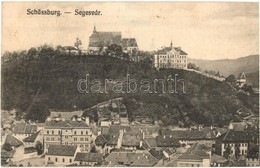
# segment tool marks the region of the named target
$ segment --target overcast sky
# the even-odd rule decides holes
[[[258,3],[195,3],[167,2],[163,3],[159,2],[112,3],[108,2],[97,3],[83,2],[64,3],[60,2],[36,2],[32,3],[12,2],[3,2],[2,19],[2,51],[10,51],[26,49],[44,44],[61,45],[73,45],[77,36],[81,39],[84,49],[87,49],[90,36],[95,23],[97,31],[122,31],[122,37],[126,37],[136,38],[140,49],[143,50],[155,50],[165,46],[169,46],[172,39],[173,46],[180,47],[192,58],[209,59],[215,59],[236,58],[253,54],[258,54],[259,38],[259,10]],[[69,15],[64,14],[60,17],[54,16],[43,16],[27,15],[27,9],[40,9],[61,10],[61,12],[73,12]],[[83,17],[74,15],[75,9],[84,10],[100,10],[103,16],[89,16]]]

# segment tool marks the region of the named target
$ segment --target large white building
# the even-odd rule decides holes
[[[66,120],[63,118],[58,118],[54,119],[48,118],[45,123],[44,132],[44,144],[45,152],[46,152],[50,145],[66,145],[79,146],[81,152],[82,151],[89,152],[91,147],[92,137],[92,133],[91,129],[89,125],[89,119],[87,116],[84,122],[80,117],[76,119],[74,118],[71,120]]]
[[[154,67],[158,69],[161,68],[166,68],[183,69],[187,69],[188,61],[188,54],[185,52],[179,47],[173,47],[171,42],[171,44],[170,47],[165,47],[160,50],[156,51],[154,55]]]

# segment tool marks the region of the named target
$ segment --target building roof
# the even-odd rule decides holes
[[[110,139],[107,143],[107,145],[117,145],[118,141],[119,135],[116,136]]]
[[[24,139],[23,138],[23,142],[34,142],[40,132],[41,131],[37,131],[37,132]]]
[[[49,145],[48,150],[46,154],[47,155],[65,156],[74,156],[77,149],[77,146],[67,145]]]
[[[124,130],[125,132],[129,132],[133,130],[128,126],[114,125],[112,125],[109,127],[108,134],[113,135],[118,135],[120,130]]]
[[[36,132],[37,130],[37,125],[33,124],[22,123],[18,123],[14,126],[13,131],[13,133],[28,134],[32,134]]]
[[[203,159],[209,159],[210,157],[210,155],[206,152],[210,150],[210,148],[205,145],[197,143],[196,143],[192,145],[185,153],[178,157],[178,160],[196,160],[201,161]]]
[[[212,140],[216,138],[216,135],[215,135],[213,130],[182,130],[174,131],[166,129],[164,129],[161,134],[164,135],[170,135],[175,138],[179,140]]]
[[[48,117],[53,118],[59,118],[57,117],[64,118],[66,120],[71,120],[73,116],[76,116],[81,117],[83,113],[83,111],[78,111],[64,112],[51,111],[50,116]]]
[[[138,47],[137,42],[135,38],[123,38],[121,41],[121,45],[123,48],[128,47]]]
[[[250,132],[244,131],[240,131],[230,130],[229,131],[223,134],[216,139],[218,139],[222,141],[223,142],[246,142],[251,141],[253,136],[255,136]]]
[[[36,132],[37,130],[37,125],[28,125],[30,124],[26,125],[25,130],[25,134],[32,134]]]
[[[45,123],[45,128],[59,128],[63,127],[64,128],[66,127],[71,128],[69,127],[74,128],[86,128],[89,126],[83,121],[75,121],[69,120],[61,121],[63,120],[58,121],[52,120],[50,121],[46,120]]]
[[[106,46],[106,47],[112,44],[118,44],[119,46],[121,39],[121,32],[101,32],[93,31],[92,35],[90,37],[89,43],[89,47],[99,47]],[[97,39],[99,40],[96,40]]]
[[[112,152],[104,159],[107,161],[111,161],[111,163],[115,164],[120,164],[120,163],[125,165],[138,166],[138,165],[143,166],[150,166],[155,164],[155,160],[157,164],[157,160],[149,153],[144,153],[126,152]],[[146,159],[142,158],[144,157],[148,157]],[[132,165],[130,165],[134,163],[136,164]],[[143,162],[140,160],[144,160]]]
[[[140,142],[141,140],[140,136],[136,135],[130,135],[126,133],[123,135],[122,146],[140,146]]]
[[[172,50],[173,49],[181,55],[189,55],[187,53],[183,51],[180,47],[165,47],[155,52],[157,54],[166,54]]]
[[[25,129],[27,124],[25,123],[18,123],[14,126],[13,131],[15,133],[24,133],[25,131]]]
[[[180,147],[181,145],[179,141],[175,138],[171,136],[157,136],[156,138],[156,142],[158,147]]]
[[[6,143],[10,144],[12,146],[17,147],[23,145],[23,142],[22,142],[16,138],[11,135],[7,135],[5,142]]]
[[[149,154],[144,154],[146,155],[142,156],[133,163],[130,165],[133,167],[151,167],[155,165],[158,161],[156,158]]]
[[[96,145],[100,146],[105,145],[108,141],[112,139],[112,136],[108,134],[102,134],[98,136],[97,135],[95,142]]]
[[[90,162],[102,162],[103,158],[103,154],[99,153],[80,153],[80,152],[76,154],[75,161],[79,161]]]

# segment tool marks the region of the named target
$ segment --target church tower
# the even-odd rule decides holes
[[[172,45],[172,41],[171,39],[170,47],[172,48],[173,46]]]

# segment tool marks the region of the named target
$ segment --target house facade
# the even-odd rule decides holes
[[[46,151],[45,156],[45,165],[53,165],[51,164],[58,165],[69,165],[73,164],[76,156],[76,153],[80,151],[79,146],[61,145],[49,145],[49,147]]]
[[[165,47],[158,51],[154,53],[154,67],[158,69],[162,68],[166,68],[183,69],[187,69],[188,61],[188,54],[185,52],[179,47],[173,47],[171,42],[171,44],[170,47]]]
[[[80,150],[83,151],[89,152],[91,147],[92,139],[92,132],[90,127],[89,126],[89,118],[86,117],[84,122],[82,118],[81,118],[69,120],[65,120],[63,119],[57,118],[53,120],[49,118],[47,119],[45,123],[44,134],[44,152],[48,149],[50,145],[74,145],[79,146]]]

